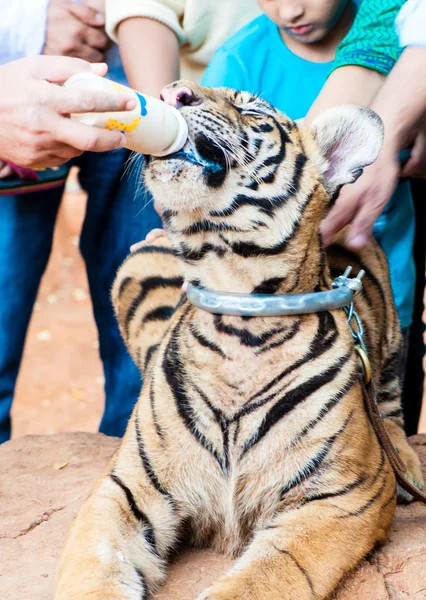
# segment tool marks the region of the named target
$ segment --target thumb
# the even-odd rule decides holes
[[[72,76],[81,72],[91,72],[100,75],[104,75],[108,69],[107,65],[103,63],[96,63],[92,64],[82,59],[72,57],[56,56],[39,56],[32,59],[31,73],[35,79],[43,79],[53,83],[63,83]]]
[[[334,236],[345,226],[352,220],[357,210],[357,203],[353,202],[349,202],[343,190],[338,199],[322,222],[320,229],[324,245],[326,246],[330,245]]]
[[[70,13],[81,22],[86,25],[96,27],[105,26],[105,18],[104,14],[89,6],[85,4],[77,2],[67,2],[67,8]]]
[[[367,204],[363,204],[357,213],[352,223],[346,236],[346,245],[350,250],[359,251],[363,249],[368,243],[372,235],[373,226],[377,218],[380,214],[382,210],[376,210]]]

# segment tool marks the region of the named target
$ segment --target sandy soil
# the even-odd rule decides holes
[[[78,250],[78,238],[85,209],[85,195],[76,189],[75,181],[71,179],[58,218],[52,255],[38,295],[29,330],[13,408],[13,437],[29,434],[39,434],[72,431],[97,432],[103,404],[103,383],[102,368],[98,353],[97,333],[92,313],[84,265]],[[426,405],[423,411],[420,432],[426,432]]]

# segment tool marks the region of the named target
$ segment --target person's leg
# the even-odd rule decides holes
[[[63,190],[62,187],[54,190],[0,198],[0,288],[2,292],[0,301],[0,444],[10,439],[11,430],[10,412],[27,329],[40,281],[50,254],[54,225]]]
[[[425,202],[426,198],[426,182],[419,180],[413,180],[412,188],[416,218],[416,231],[414,245],[414,256],[416,267],[416,284],[413,315],[413,319],[408,338],[408,350],[402,397],[406,431],[408,436],[417,433],[422,404],[424,380],[423,358],[425,353],[423,313],[424,309],[425,277],[425,264],[426,242],[425,234],[426,216]]]
[[[86,263],[95,318],[99,332],[100,352],[104,367],[105,379],[105,409],[100,426],[100,431],[108,435],[123,436],[128,420],[141,388],[141,376],[124,346],[113,311],[110,295],[111,288],[118,268],[129,253],[130,245],[142,239],[151,228],[161,225],[161,221],[153,208],[152,202],[145,204],[146,200],[143,194],[135,195],[140,173],[130,178],[123,172],[123,165],[128,155],[128,151],[117,151],[112,153],[102,154],[85,153],[81,160],[80,183],[89,195],[86,214],[81,237],[81,251]]]

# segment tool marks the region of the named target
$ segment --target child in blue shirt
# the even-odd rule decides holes
[[[303,119],[321,90],[333,65],[333,61],[337,47],[350,29],[358,6],[349,0],[258,0],[258,4],[265,13],[244,27],[226,42],[215,54],[203,77],[202,84],[209,87],[226,87],[258,94],[294,120]],[[409,181],[400,183],[386,208],[375,224],[373,234],[384,250],[388,258],[392,288],[403,330],[411,325],[414,296],[415,272],[413,257],[414,223],[414,213]]]

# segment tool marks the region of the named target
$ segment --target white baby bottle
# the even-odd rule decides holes
[[[135,109],[128,111],[101,113],[91,113],[73,114],[72,117],[86,124],[111,130],[118,130],[123,132],[127,138],[126,147],[131,150],[144,154],[151,154],[159,157],[174,153],[182,148],[188,138],[188,130],[187,123],[177,109],[156,98],[145,95],[115,82],[90,73],[81,73],[73,76],[65,82],[64,86],[79,88],[91,88],[105,91],[126,92],[134,96],[137,105]]]

